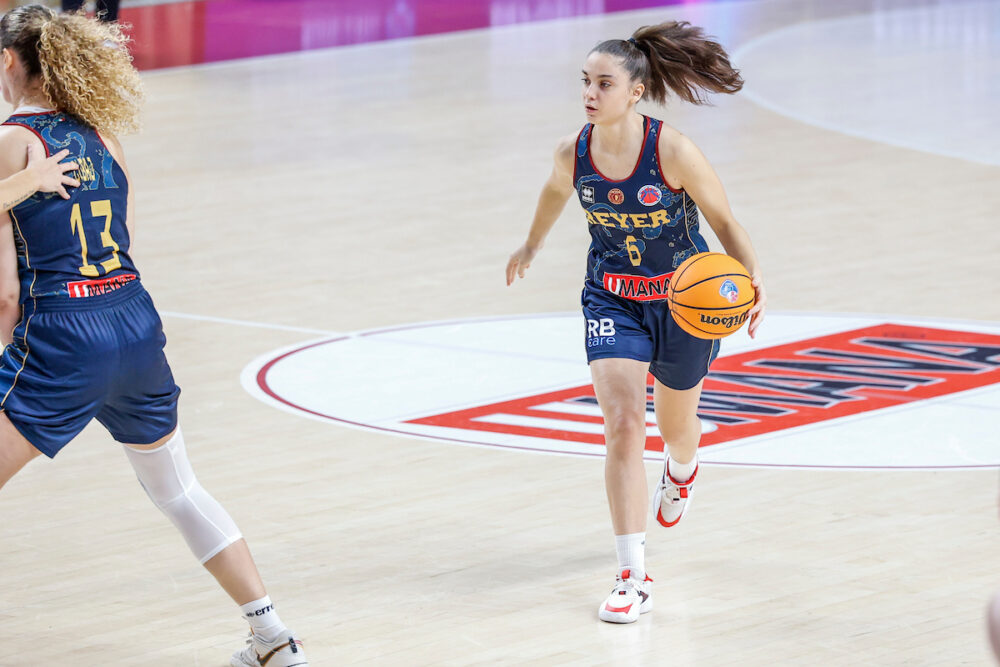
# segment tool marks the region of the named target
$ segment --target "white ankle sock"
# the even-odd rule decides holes
[[[685,482],[689,480],[696,470],[698,463],[698,458],[696,454],[689,463],[683,464],[679,463],[668,455],[669,463],[669,474],[676,482]]]
[[[241,611],[251,626],[255,635],[266,642],[273,641],[285,628],[276,612],[269,596],[256,600],[240,606]]]
[[[616,535],[615,538],[619,569],[629,568],[633,570],[641,577],[645,576],[644,558],[645,532],[622,535]]]

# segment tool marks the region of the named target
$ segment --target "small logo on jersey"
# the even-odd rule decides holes
[[[617,188],[616,188],[609,191],[608,196],[609,201],[613,204],[618,205],[623,204],[625,197],[623,191]]]
[[[738,289],[733,281],[726,279],[720,287],[719,291],[720,295],[727,299],[730,303],[734,303],[738,300],[739,294]]]
[[[638,198],[641,203],[646,206],[653,206],[660,203],[662,199],[662,193],[660,189],[653,185],[645,185],[638,192]]]
[[[595,203],[595,199],[594,188],[590,186],[581,186],[581,200],[585,203],[591,204]]]

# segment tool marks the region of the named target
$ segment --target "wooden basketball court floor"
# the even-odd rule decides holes
[[[706,107],[645,108],[693,137],[715,166],[762,259],[771,309],[1000,321],[1000,238],[995,223],[1000,201],[997,117],[1000,23],[994,2],[750,0],[675,6],[150,72],[144,132],[125,141],[137,202],[136,260],[164,318],[169,357],[182,390],[181,421],[198,476],[240,523],[283,619],[304,637],[312,665],[989,665],[983,618],[987,598],[1000,584],[996,465],[946,470],[843,470],[705,466],[693,510],[676,529],[648,528],[647,566],[655,581],[656,609],[628,627],[602,624],[595,610],[614,582],[615,558],[600,460],[451,444],[343,427],[273,409],[241,388],[240,371],[259,355],[326,335],[433,320],[576,311],[588,239],[581,211],[571,201],[525,281],[504,287],[503,265],[526,233],[556,140],[583,124],[577,72],[590,46],[660,20],[687,19],[722,39],[747,79],[747,92]],[[224,665],[246,629],[234,606],[188,553],[179,535],[146,499],[118,446],[94,424],[54,460],[35,460],[0,493],[0,665]],[[430,393],[450,382],[445,362],[421,384]],[[860,20],[858,43],[830,40]],[[981,419],[1000,427],[996,409],[983,409]],[[936,71],[941,62],[964,62],[967,69]],[[661,467],[647,464],[651,485]]]

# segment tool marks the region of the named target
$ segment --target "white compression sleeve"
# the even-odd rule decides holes
[[[181,431],[178,427],[173,437],[155,450],[136,450],[124,445],[127,456],[144,490],[157,507],[168,516],[184,537],[190,549],[202,564],[216,555],[226,547],[241,538],[239,529],[222,506],[203,489],[195,476],[187,455]]]

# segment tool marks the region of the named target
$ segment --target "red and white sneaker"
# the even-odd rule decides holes
[[[669,457],[665,464],[664,473],[653,497],[653,506],[656,512],[656,519],[662,526],[669,527],[676,525],[688,509],[690,502],[690,495],[693,484],[698,472],[698,466],[687,481],[679,482],[672,478],[669,471]]]
[[[643,579],[638,578],[632,570],[626,568],[621,570],[617,577],[616,585],[599,610],[599,618],[604,621],[614,623],[631,623],[637,620],[641,614],[651,611],[653,605],[652,600],[652,579],[645,575]]]

